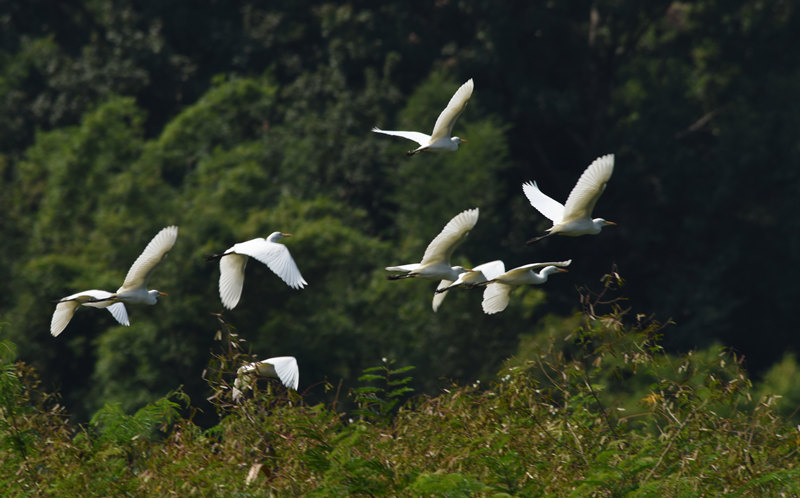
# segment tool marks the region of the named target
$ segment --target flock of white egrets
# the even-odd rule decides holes
[[[481,306],[486,314],[493,314],[504,310],[508,305],[511,291],[516,286],[545,283],[551,273],[564,272],[572,260],[528,264],[506,271],[502,260],[497,260],[482,264],[470,269],[451,265],[450,258],[456,246],[463,242],[478,220],[479,210],[475,208],[461,212],[449,221],[438,235],[431,241],[419,263],[386,267],[388,271],[404,272],[387,277],[392,280],[415,277],[440,281],[433,296],[433,310],[437,311],[448,291],[460,285],[466,288],[485,287]],[[178,226],[168,226],[156,234],[130,268],[122,286],[114,293],[96,289],[76,293],[59,300],[51,321],[51,334],[56,337],[65,329],[79,306],[106,308],[121,325],[130,326],[125,304],[156,304],[158,297],[166,294],[157,290],[147,290],[147,283],[154,269],[177,241]],[[598,157],[584,172],[563,205],[541,192],[535,182],[523,183],[523,191],[534,208],[554,223],[545,235],[528,240],[528,245],[553,234],[575,236],[599,233],[603,226],[615,224],[600,218],[592,219],[591,214],[613,171],[614,154]],[[244,270],[250,257],[266,265],[291,288],[300,289],[307,285],[286,246],[277,242],[291,234],[274,232],[266,238],[258,238],[235,244],[224,252],[208,256],[208,260],[219,259],[220,274],[219,291],[222,304],[228,309],[235,308],[240,299],[244,281]],[[373,128],[374,132],[403,137],[417,142],[419,147],[407,153],[456,151],[465,140],[451,135],[454,124],[463,111],[475,88],[471,78],[458,89],[437,119],[431,135],[410,131],[390,131]],[[246,364],[239,368],[232,392],[236,401],[251,387],[255,376],[277,377],[286,387],[296,390],[299,384],[299,371],[295,357],[283,356]]]
[[[390,276],[389,279],[416,277],[440,281],[433,298],[432,307],[436,312],[448,291],[457,286],[471,287],[484,286],[482,306],[485,313],[493,314],[504,310],[508,305],[511,291],[515,286],[544,283],[552,273],[565,272],[572,260],[529,264],[506,271],[503,261],[497,260],[482,264],[471,269],[450,265],[450,258],[454,249],[463,242],[478,220],[479,212],[476,208],[464,211],[451,219],[428,246],[420,262],[386,268],[386,270],[405,273]],[[591,214],[613,171],[615,155],[609,154],[596,159],[583,173],[564,204],[559,203],[539,190],[535,182],[523,183],[523,191],[534,208],[553,222],[548,234],[529,240],[530,244],[554,234],[573,236],[599,233],[603,226],[615,224],[600,218],[592,219]],[[389,131],[373,128],[374,132],[403,137],[417,142],[419,147],[407,153],[412,155],[422,151],[457,151],[460,144],[468,141],[455,136],[450,137],[455,122],[465,108],[474,88],[472,78],[458,89],[438,118],[431,135],[409,131]]]

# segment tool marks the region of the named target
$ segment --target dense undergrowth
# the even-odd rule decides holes
[[[713,495],[776,496],[800,494],[799,429],[776,409],[776,395],[757,395],[737,356],[718,348],[676,356],[666,354],[659,345],[665,326],[624,308],[624,301],[612,296],[620,278],[611,273],[599,293],[581,288],[581,308],[571,330],[543,332],[508,362],[495,383],[448,387],[437,396],[408,397],[413,369],[385,360],[360,378],[363,387],[350,392],[347,410],[334,404],[305,405],[301,396],[266,378],[242,404],[231,403],[230,386],[235,366],[246,359],[241,337],[220,318],[220,352],[213,355],[205,374],[221,422],[205,431],[192,422],[191,402],[180,389],[130,415],[115,404],[105,405],[85,427],[71,425],[56,396],[42,392],[34,370],[14,360],[14,345],[2,343],[0,390],[0,495],[71,495],[88,492],[105,495],[328,496],[404,496]]]

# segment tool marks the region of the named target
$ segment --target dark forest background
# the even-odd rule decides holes
[[[580,285],[594,284],[613,267],[622,275],[632,311],[675,323],[663,332],[670,351],[704,350],[717,342],[744,356],[746,368],[757,377],[800,348],[797,326],[800,183],[800,13],[794,2],[761,1],[377,2],[261,1],[0,1],[0,339],[10,339],[80,421],[110,400],[132,410],[181,385],[197,401],[208,389],[201,376],[215,345],[218,267],[202,256],[277,230],[295,234],[285,241],[310,286],[292,291],[262,265],[249,264],[242,302],[225,316],[257,357],[296,355],[306,396],[325,398],[322,381],[351,385],[362,369],[386,357],[416,368],[416,389],[432,393],[451,382],[491,378],[507,358],[521,355],[544,327],[573,319]],[[386,281],[384,266],[418,261],[428,242],[453,215],[479,206],[480,222],[454,256],[454,264],[476,264],[500,258],[510,267],[537,261],[574,259],[570,271],[541,286],[517,290],[508,309],[495,317],[482,314],[480,292],[452,291],[437,314],[430,311],[433,281]],[[160,227],[179,224],[179,241],[156,271],[149,285],[170,294],[153,307],[129,307],[131,327],[121,327],[105,312],[82,308],[58,339],[48,334],[54,300],[83,289],[116,290],[134,259]],[[562,201],[592,159],[615,152],[616,169],[595,213],[619,224],[595,237],[549,238],[530,248],[523,242],[550,226],[523,197],[520,183],[535,179],[545,192]],[[371,127],[428,131],[455,89],[471,76],[476,91],[454,132],[470,141],[455,154],[405,156],[411,142],[370,133]]]

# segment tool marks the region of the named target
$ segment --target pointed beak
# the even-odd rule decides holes
[[[604,225],[609,226],[616,226],[617,224],[617,223],[610,221],[605,221]]]
[[[289,233],[282,233],[280,234],[284,237],[290,237],[293,235]]]
[[[169,294],[162,292],[159,291],[158,294],[162,296],[166,296]]]
[[[466,143],[469,141],[465,139],[460,139],[460,143]]]
[[[564,268],[558,268],[557,272],[568,272],[568,270]]]

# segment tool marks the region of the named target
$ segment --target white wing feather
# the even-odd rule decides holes
[[[63,331],[71,320],[78,306],[82,305],[97,308],[108,308],[119,322],[124,325],[129,325],[116,316],[119,308],[110,309],[115,306],[112,301],[91,302],[97,299],[105,299],[113,295],[112,293],[103,290],[93,289],[73,294],[62,299],[58,302],[51,321],[51,334],[56,337]],[[124,304],[123,306],[124,320],[127,322],[127,313],[124,312]],[[115,303],[121,305],[123,303]]]
[[[296,391],[299,385],[299,371],[295,357],[287,356],[276,357],[244,365],[238,369],[235,385],[235,390],[240,392],[234,392],[234,397],[238,398],[242,392],[251,387],[253,374],[264,377],[272,377],[277,378],[288,388],[294,389]]]
[[[441,305],[447,294],[447,291],[439,293],[434,293],[432,301],[432,308],[435,313]],[[451,286],[452,281],[446,280],[442,280],[437,287],[437,290],[446,288]]]
[[[532,206],[543,215],[549,219],[555,224],[560,223],[564,217],[565,206],[543,193],[535,182],[528,182],[523,184],[523,191]]]
[[[468,271],[460,274],[455,282],[450,285],[447,289],[467,284],[477,284],[495,279],[505,271],[504,263],[500,260],[496,260],[473,267],[472,271]]]
[[[376,127],[372,129],[373,132],[385,134],[394,136],[398,136],[416,142],[421,146],[425,146],[431,144],[431,136],[420,132],[410,131],[383,130]]]
[[[244,271],[248,260],[248,256],[230,252],[221,258],[219,263],[220,269],[219,292],[222,303],[228,309],[233,309],[238,303],[240,299],[243,287],[244,277]]]
[[[410,272],[415,270],[421,266],[419,263],[414,263],[410,264],[402,265],[386,267],[385,270],[390,271],[403,271]]]
[[[482,281],[488,281],[492,280],[501,274],[505,272],[505,267],[503,261],[499,260],[495,260],[490,262],[489,262],[473,267],[473,271],[478,271],[482,273],[484,280]],[[481,282],[470,279],[466,283],[479,283]]]
[[[502,283],[492,283],[487,285],[484,291],[482,305],[483,311],[487,314],[494,314],[503,311],[507,306],[509,302],[509,295],[513,287]]]
[[[613,172],[614,164],[614,154],[609,154],[595,159],[582,174],[566,201],[564,211],[564,221],[581,218],[591,218],[591,214],[596,204]]]
[[[467,236],[469,232],[476,224],[479,216],[479,208],[466,210],[457,215],[448,222],[443,229],[431,242],[428,246],[424,254],[421,264],[424,265],[436,262],[444,262],[449,264],[450,257],[453,251]]]
[[[150,275],[157,264],[162,260],[165,255],[174,245],[176,241],[178,233],[178,226],[169,226],[164,228],[151,240],[143,251],[130,268],[123,284],[118,293],[125,289],[131,289],[145,286]]]
[[[283,383],[285,387],[290,388],[296,391],[299,385],[299,369],[295,357],[287,356],[282,357],[275,357],[264,361],[273,364],[275,374],[279,380]]]
[[[434,126],[430,139],[431,143],[435,142],[440,139],[450,139],[455,122],[462,113],[473,92],[474,85],[471,77],[468,81],[463,84],[454,94],[446,107],[440,114]]]
[[[534,270],[548,266],[552,266],[565,267],[570,265],[572,260],[565,260],[567,261],[553,262],[549,262],[533,263],[517,267],[499,275],[498,275],[493,278],[504,277],[512,277],[519,274],[525,273],[531,270]]]
[[[58,336],[66,327],[71,320],[77,308],[80,304],[76,301],[64,301],[57,304],[56,308],[51,320],[51,325],[50,327],[51,335]]]
[[[107,307],[108,310],[116,320],[120,324],[126,326],[130,326],[128,315],[124,303],[118,302]]]
[[[287,247],[283,244],[271,242],[260,238],[234,245],[234,251],[241,254],[245,254],[259,261],[267,266],[288,285],[292,288],[297,289],[303,288],[307,283],[303,278]]]

